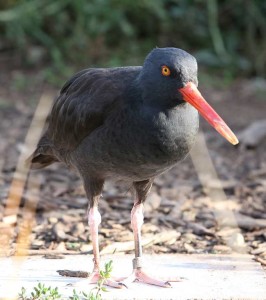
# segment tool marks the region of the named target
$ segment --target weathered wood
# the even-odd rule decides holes
[[[180,300],[185,299],[243,299],[250,299],[259,300],[266,299],[266,274],[258,263],[253,260],[251,256],[246,255],[145,255],[145,262],[148,272],[162,278],[179,276],[186,278],[181,282],[174,282],[171,289],[167,289],[135,283],[131,284],[128,289],[117,290],[109,288],[110,293],[103,293],[104,299],[176,299]],[[64,299],[72,295],[74,287],[78,291],[82,290],[88,293],[93,287],[93,285],[87,285],[86,279],[63,277],[56,272],[59,269],[66,269],[76,271],[91,271],[92,267],[92,256],[84,255],[71,255],[64,258],[66,259],[47,259],[37,256],[25,258],[21,257],[0,258],[0,299],[5,299],[13,297],[18,294],[23,285],[29,293],[39,281],[47,286],[58,287]],[[132,255],[112,255],[110,256],[103,256],[102,265],[112,259],[114,267],[113,276],[125,276],[130,274],[132,266]],[[73,283],[83,281],[82,287],[66,286],[70,283]]]
[[[90,272],[81,271],[65,270],[57,270],[57,273],[62,276],[68,277],[72,277],[85,278],[89,277]]]

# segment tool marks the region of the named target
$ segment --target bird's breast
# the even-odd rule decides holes
[[[150,126],[146,125],[147,131],[147,137],[144,142],[148,144],[151,157],[159,164],[173,164],[184,158],[190,150],[195,140],[198,129],[198,113],[193,107],[188,104],[183,104],[173,109],[164,111],[153,114],[152,119],[150,122]]]
[[[87,153],[78,153],[79,157],[83,156],[87,157],[87,162],[91,170],[95,171],[100,170],[105,176],[127,178],[131,180],[141,180],[153,177],[163,172],[171,167],[186,156],[191,148],[194,142],[198,128],[198,115],[195,109],[185,104],[183,107],[169,111],[162,112],[144,111],[121,111],[108,120],[107,124],[93,133],[81,145],[78,150]]]

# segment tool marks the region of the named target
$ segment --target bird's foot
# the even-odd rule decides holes
[[[74,283],[70,284],[71,286],[80,287],[80,288],[83,287],[87,286],[89,284],[97,284],[97,283],[101,278],[99,271],[93,271],[87,278]],[[109,286],[115,288],[122,288],[127,286],[125,284],[114,279],[111,278],[109,279],[104,280],[104,285]]]
[[[146,272],[141,269],[143,268],[136,268],[138,269],[134,269],[132,273],[129,277],[125,278],[121,278],[119,281],[127,286],[128,285],[133,282],[140,282],[152,285],[160,286],[161,287],[170,288],[171,286],[170,281],[178,281],[180,280],[175,280],[165,281],[154,278],[147,274]]]
[[[141,257],[135,257],[133,260],[133,271],[130,276],[118,279],[116,280],[118,281],[126,285],[126,286],[131,283],[134,282],[140,282],[152,285],[168,288],[172,287],[170,283],[171,282],[177,282],[182,281],[182,278],[178,277],[174,278],[168,278],[165,280],[155,278],[149,275],[143,270],[142,265],[142,261]]]

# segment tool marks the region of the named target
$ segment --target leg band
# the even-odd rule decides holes
[[[143,262],[142,258],[140,257],[135,257],[133,260],[133,269],[135,269],[142,268]]]

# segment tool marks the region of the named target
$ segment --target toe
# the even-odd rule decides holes
[[[115,288],[119,288],[120,289],[124,287],[125,285],[122,283],[111,280],[106,280],[104,284],[105,285]]]

